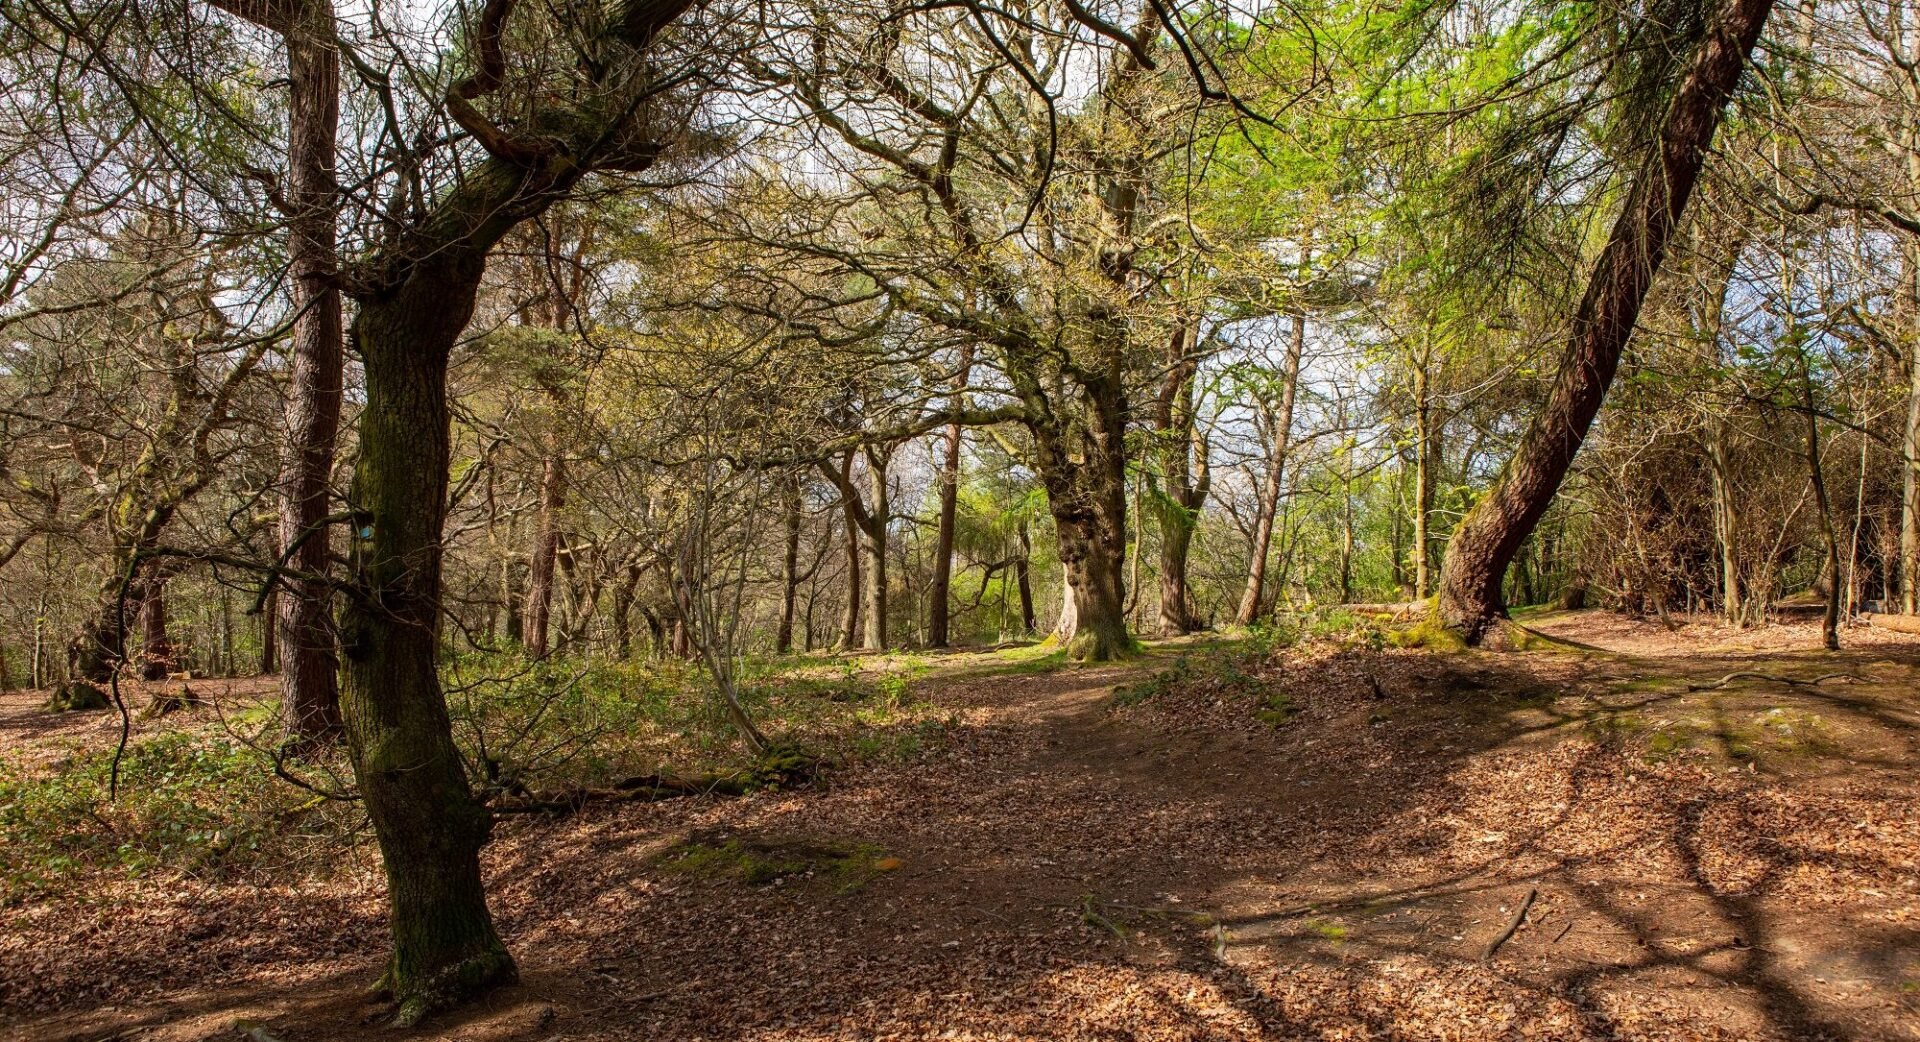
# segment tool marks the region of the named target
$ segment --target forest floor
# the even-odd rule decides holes
[[[1920,1039],[1920,638],[1855,628],[1840,654],[1817,653],[1811,626],[1746,633],[1579,613],[1532,619],[1534,627],[1586,647],[1521,653],[1450,653],[1382,647],[1378,639],[1317,640],[1267,657],[1204,639],[1154,644],[1144,658],[1114,667],[1065,668],[1033,655],[973,651],[932,658],[913,688],[945,722],[913,755],[860,762],[797,791],[594,807],[562,819],[506,820],[486,854],[495,910],[523,982],[408,1036],[383,1028],[359,995],[384,950],[380,878],[365,844],[324,884],[163,877],[0,909],[0,1037],[42,1040],[231,1040],[252,1024],[283,1041],[410,1037],[498,1042],[864,1039]],[[0,751],[20,759],[78,727],[12,695],[0,702]],[[1516,933],[1488,954],[1525,903]]]

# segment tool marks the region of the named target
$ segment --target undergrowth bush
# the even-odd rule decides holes
[[[67,888],[89,873],[116,872],[131,877],[160,872],[210,873],[300,857],[296,833],[315,824],[301,819],[336,814],[342,806],[276,779],[267,756],[239,741],[177,731],[130,743],[122,762],[117,798],[108,800],[112,750],[80,754],[50,773],[28,773],[12,767],[0,768],[0,903],[10,904],[46,891]]]

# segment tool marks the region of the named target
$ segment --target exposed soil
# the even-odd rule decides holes
[[[1920,637],[1851,629],[1847,652],[1819,653],[1811,627],[1679,630],[1583,612],[1533,623],[1587,650],[1452,654],[1314,644],[1244,671],[1202,666],[1116,707],[1114,692],[1207,647],[1175,642],[1127,666],[1023,673],[986,654],[946,656],[915,691],[951,712],[945,735],[912,761],[849,767],[807,791],[594,808],[568,819],[504,821],[488,855],[496,912],[525,979],[476,1008],[407,1036],[382,1027],[359,996],[384,949],[378,867],[364,848],[324,886],[149,879],[77,900],[0,910],[0,1035],[27,1040],[239,1038],[236,1022],[288,1042],[349,1038],[751,1040],[852,1039],[1920,1039]],[[47,764],[106,725],[54,720],[19,698],[0,701],[0,745],[12,759]],[[1535,896],[1510,940],[1488,953],[1530,891]]]

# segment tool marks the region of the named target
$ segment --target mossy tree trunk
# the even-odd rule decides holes
[[[1061,424],[1029,424],[1035,435],[1035,463],[1055,524],[1070,606],[1064,609],[1056,634],[1075,661],[1106,661],[1125,656],[1132,647],[1125,616],[1125,560],[1127,529],[1124,435],[1129,411],[1117,379],[1085,375],[1081,408]]]
[[[441,540],[448,480],[450,435],[445,383],[450,349],[469,319],[484,266],[484,251],[460,250],[418,264],[394,290],[361,302],[351,336],[365,366],[365,399],[351,500],[356,510],[350,556],[355,591],[342,610],[343,708],[356,777],[384,858],[394,947],[382,985],[400,1005],[399,1019],[407,1022],[515,976],[515,966],[494,928],[481,880],[479,853],[489,834],[490,814],[475,798],[457,748],[436,668],[442,561]]]

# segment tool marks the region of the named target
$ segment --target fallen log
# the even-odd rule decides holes
[[[1920,616],[1908,615],[1894,615],[1875,613],[1864,613],[1861,617],[1872,627],[1913,634],[1920,634]]]

